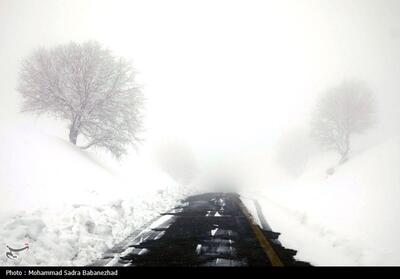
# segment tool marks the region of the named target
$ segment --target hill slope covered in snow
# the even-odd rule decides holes
[[[1,223],[0,230],[0,265],[84,265],[99,257],[103,251],[110,248],[157,215],[173,206],[181,195],[176,183],[167,175],[150,167],[144,163],[138,163],[132,166],[132,174],[129,179],[124,178],[106,168],[88,153],[61,139],[43,134],[27,125],[9,131],[0,138],[0,194],[1,204],[0,219]],[[11,260],[5,257],[6,245],[16,248],[24,247],[25,243],[29,244],[30,250],[21,252],[19,259]]]
[[[282,233],[280,238],[282,243],[299,251],[297,258],[319,265],[400,265],[400,245],[398,239],[400,232],[400,139],[395,138],[358,153],[346,163],[338,167],[332,176],[327,176],[326,169],[333,165],[333,159],[324,154],[308,163],[306,170],[301,176],[282,186],[264,188],[244,195],[251,198],[256,197],[262,205],[264,213],[273,229]]]

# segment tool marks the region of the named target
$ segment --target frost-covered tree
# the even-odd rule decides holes
[[[39,114],[47,114],[69,122],[69,141],[76,145],[79,136],[82,136],[82,148],[98,147],[106,149],[117,158],[126,153],[127,145],[138,143],[138,135],[142,126],[141,114],[143,99],[140,91],[135,82],[135,73],[130,63],[124,59],[113,55],[109,50],[104,48],[98,42],[87,42],[80,44],[74,42],[48,49],[39,49],[24,61],[21,69],[18,90],[23,96],[23,111]]]
[[[372,126],[374,119],[374,108],[375,106],[371,92],[364,83],[356,81],[346,81],[341,84],[328,90],[326,94],[322,97],[317,105],[315,113],[312,122],[312,134],[321,144],[329,149],[337,151],[341,155],[340,163],[342,164],[348,160],[350,149],[350,140],[352,135],[362,133]]]

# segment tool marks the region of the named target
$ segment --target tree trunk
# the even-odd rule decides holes
[[[77,144],[78,130],[73,127],[70,128],[69,138],[70,142],[74,144],[75,145]]]
[[[350,133],[347,133],[345,137],[345,147],[342,153],[341,154],[341,159],[339,163],[339,164],[343,164],[344,163],[348,160],[348,156],[350,149]]]
[[[342,154],[341,153],[341,158],[339,162],[339,165],[344,164],[348,159],[348,154],[346,153]]]

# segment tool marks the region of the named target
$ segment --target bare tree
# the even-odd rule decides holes
[[[23,96],[23,111],[39,114],[48,114],[69,122],[69,141],[76,145],[81,134],[84,142],[83,148],[97,147],[104,148],[112,153],[117,158],[126,153],[126,145],[134,144],[139,140],[138,135],[142,127],[141,112],[143,99],[139,89],[136,85],[134,72],[131,64],[122,58],[113,56],[109,50],[104,48],[98,42],[88,42],[81,44],[71,43],[48,49],[40,49],[35,52],[23,62],[19,81],[18,90]]]
[[[361,134],[373,125],[374,103],[371,92],[363,83],[356,81],[345,81],[339,86],[331,88],[323,98],[318,102],[312,123],[312,133],[314,137],[318,139],[321,144],[329,149],[337,151],[341,155],[340,164],[347,162],[350,150],[350,139],[353,134]]]

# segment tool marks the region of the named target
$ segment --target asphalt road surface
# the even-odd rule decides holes
[[[148,227],[140,231],[106,253],[103,258],[95,262],[92,266],[213,266],[308,266],[308,263],[295,260],[296,251],[283,247],[278,240],[279,233],[271,231],[260,209],[256,205],[258,217],[262,224],[263,228],[257,225],[237,194],[217,193],[208,193],[189,197],[183,201],[182,205],[164,214]]]

